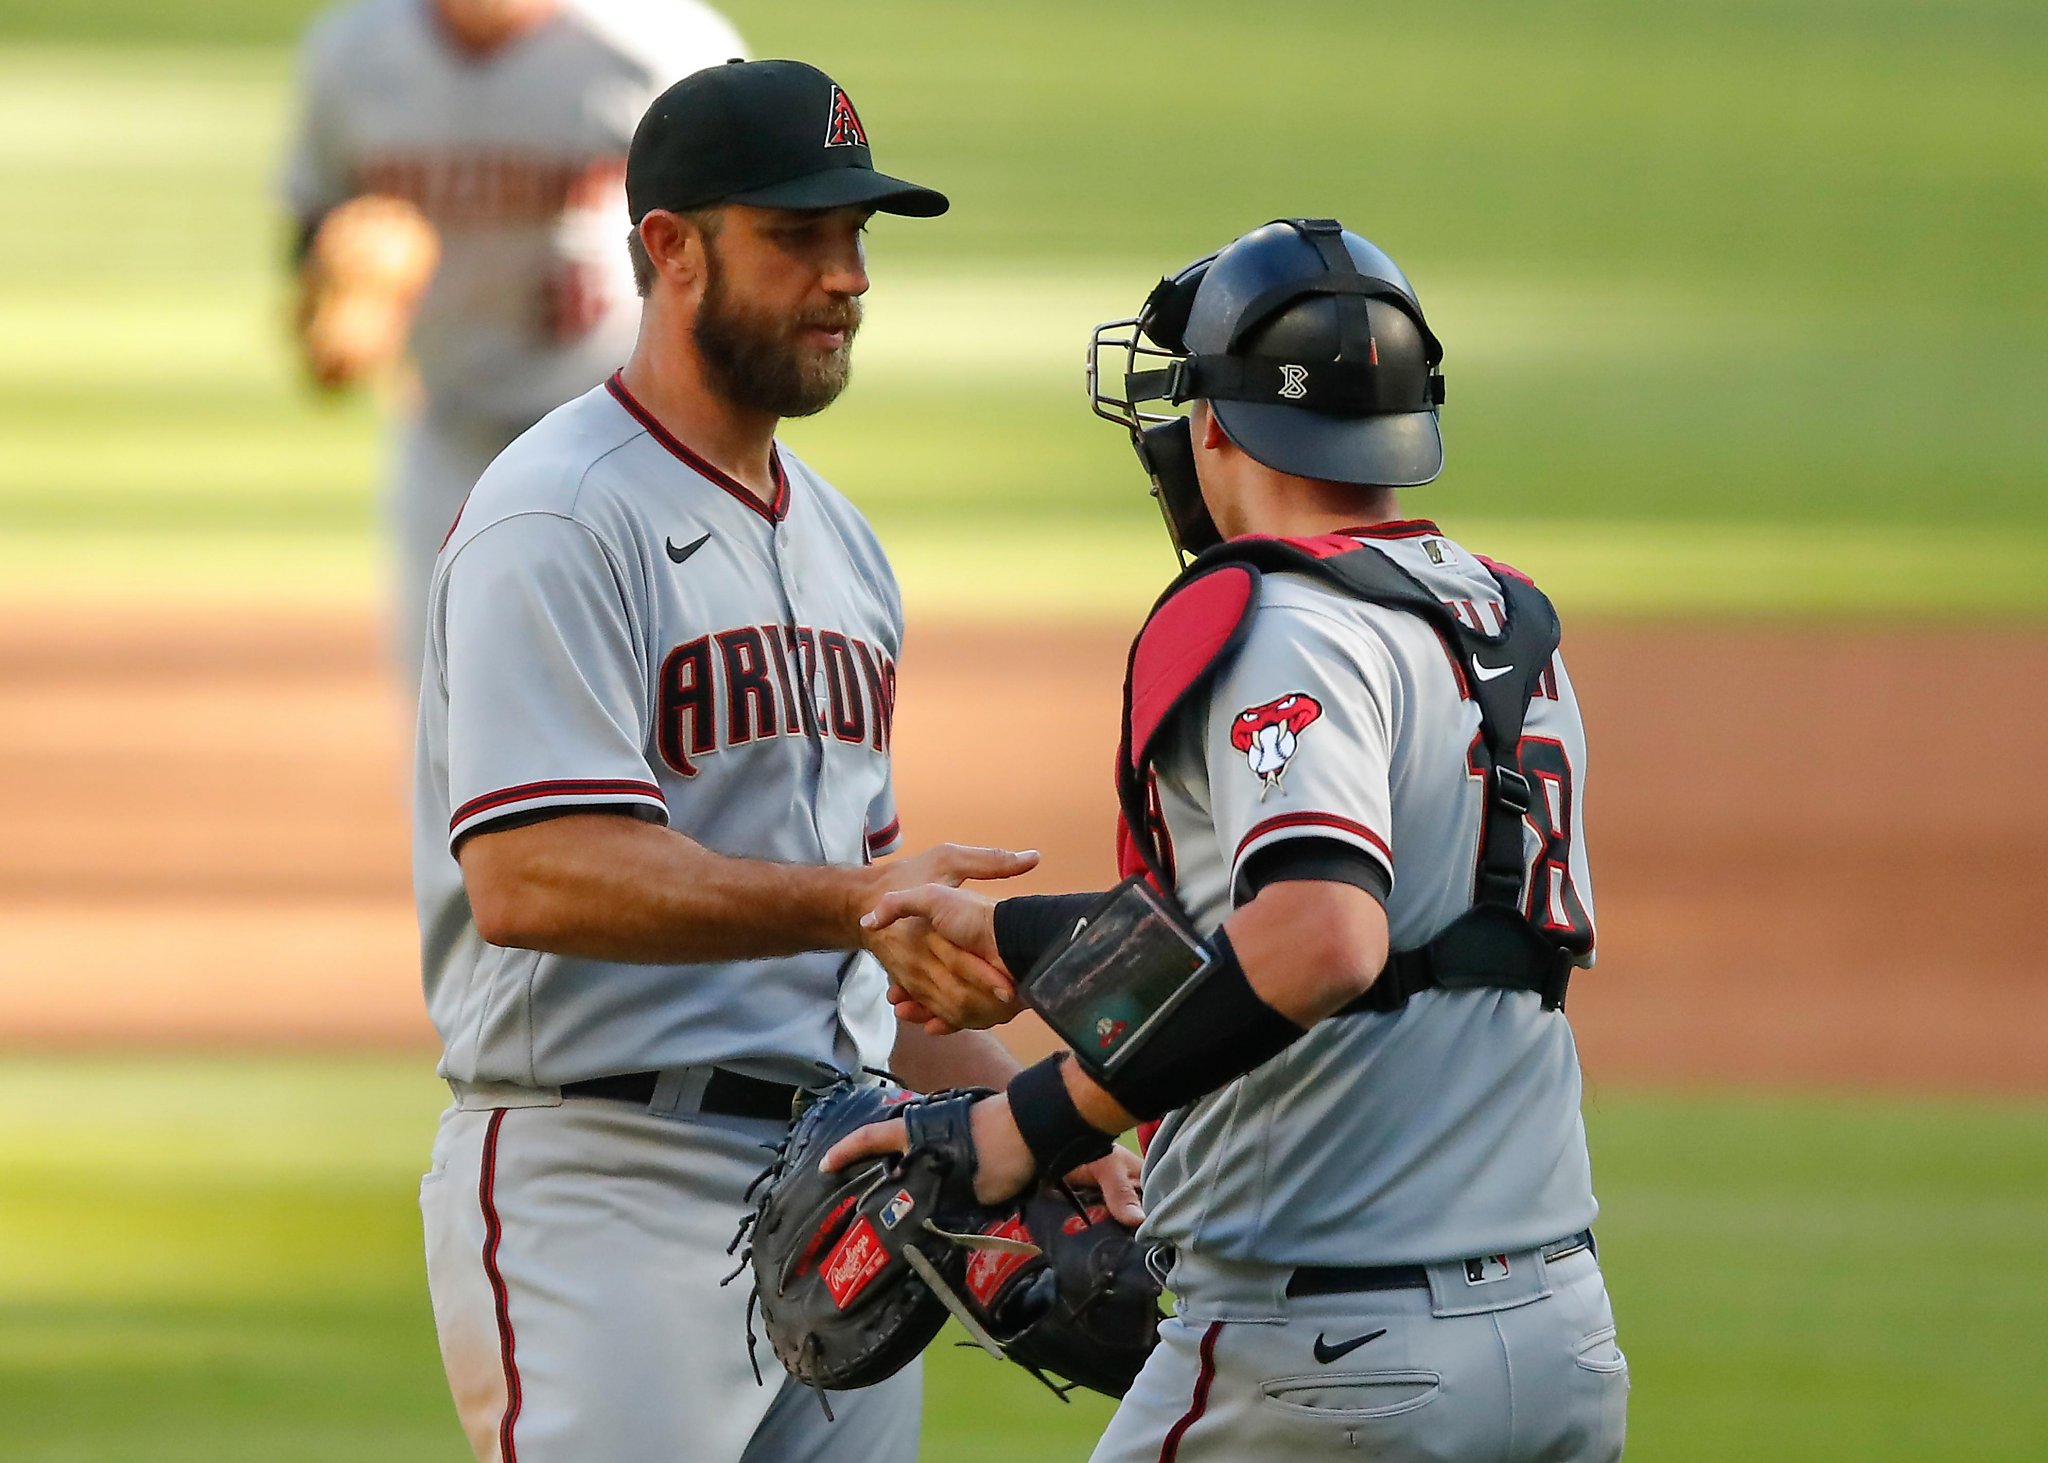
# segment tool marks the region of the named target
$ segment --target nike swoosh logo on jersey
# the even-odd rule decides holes
[[[696,540],[679,548],[672,538],[666,540],[665,545],[668,556],[674,564],[681,564],[707,543],[711,536],[708,532]]]
[[[1362,1346],[1386,1334],[1386,1330],[1382,1328],[1334,1345],[1326,1344],[1322,1333],[1319,1333],[1313,1346],[1313,1353],[1318,1363],[1328,1365]]]
[[[1492,667],[1475,661],[1472,666],[1476,675],[1481,681],[1490,681],[1508,673],[1514,668],[1512,664],[1498,667]]]

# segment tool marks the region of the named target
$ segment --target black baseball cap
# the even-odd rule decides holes
[[[930,217],[945,213],[950,202],[943,194],[875,171],[866,132],[844,89],[817,68],[794,60],[735,61],[690,75],[658,96],[638,124],[627,155],[626,192],[631,219],[636,224],[652,209],[680,211],[729,202],[788,209],[821,209],[862,205],[905,216]]]

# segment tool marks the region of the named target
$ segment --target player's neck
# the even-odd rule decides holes
[[[770,466],[778,416],[736,407],[708,387],[699,357],[686,341],[672,333],[644,331],[621,375],[626,391],[674,437],[768,502],[777,492]]]
[[[1350,528],[1398,520],[1402,514],[1394,488],[1364,487],[1263,472],[1256,483],[1248,483],[1240,512],[1244,525],[1243,532],[1291,538],[1320,536]]]
[[[440,0],[431,0],[431,10],[439,31],[452,47],[472,60],[482,60],[526,36],[552,17],[560,7],[554,0],[536,0],[503,13],[474,14],[464,9],[452,7]]]

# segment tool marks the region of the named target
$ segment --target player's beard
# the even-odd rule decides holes
[[[859,299],[849,297],[830,306],[783,319],[748,307],[729,296],[715,251],[708,254],[706,284],[693,329],[693,338],[712,389],[735,406],[784,418],[812,416],[833,402],[849,382],[851,345],[863,317]],[[820,351],[803,345],[799,333],[808,326],[845,330],[845,339],[832,351]]]

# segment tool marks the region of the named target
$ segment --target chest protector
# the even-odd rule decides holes
[[[1262,573],[1300,573],[1357,598],[1420,616],[1439,635],[1458,667],[1461,692],[1478,706],[1482,723],[1474,754],[1483,767],[1484,796],[1473,906],[1424,946],[1393,952],[1374,987],[1340,1013],[1396,1011],[1421,989],[1493,987],[1535,991],[1547,1009],[1560,1009],[1575,958],[1584,953],[1584,941],[1566,945],[1524,913],[1524,820],[1532,808],[1533,788],[1518,751],[1529,702],[1558,645],[1560,625],[1548,597],[1517,572],[1483,560],[1504,595],[1505,630],[1490,636],[1470,628],[1422,584],[1381,552],[1345,535],[1305,539],[1239,538],[1203,553],[1161,596],[1133,644],[1126,677],[1123,730],[1116,768],[1119,866],[1124,877],[1144,873],[1163,891],[1173,887],[1171,857],[1152,777],[1165,734],[1183,708],[1199,703],[1241,648],[1253,620]]]

